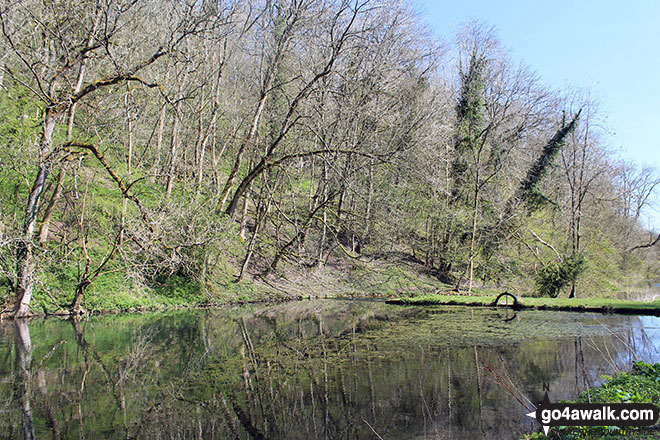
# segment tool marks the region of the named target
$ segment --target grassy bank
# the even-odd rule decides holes
[[[660,364],[650,364],[642,362],[635,362],[631,371],[618,373],[612,377],[605,377],[606,381],[600,386],[594,389],[586,390],[577,398],[576,403],[652,403],[657,405],[660,400]],[[657,439],[660,435],[660,430],[655,429],[659,425],[655,425],[652,429],[635,427],[620,428],[616,427],[567,427],[551,428],[548,437],[541,433],[535,433],[524,436],[522,440],[553,438],[572,440],[609,440],[629,438],[642,439]]]
[[[305,298],[337,297],[358,298],[385,298],[391,303],[408,305],[464,305],[489,307],[502,289],[478,287],[474,289],[474,295],[438,294],[438,289],[448,290],[452,287],[442,283],[422,265],[405,254],[391,253],[367,260],[338,260],[334,263],[312,268],[288,268],[265,278],[247,276],[239,282],[235,282],[238,271],[235,256],[229,256],[203,279],[186,275],[177,274],[147,278],[125,270],[119,262],[111,262],[110,269],[96,279],[85,291],[83,307],[86,311],[94,313],[192,308],[256,302],[278,301]],[[40,282],[35,290],[31,310],[34,315],[63,314],[72,302],[78,277],[78,267],[72,262],[67,265],[53,262],[42,269],[39,275]],[[630,301],[608,298],[585,298],[567,299],[520,297],[519,308],[660,315],[660,301],[652,302]],[[10,285],[0,285],[0,311],[9,309],[14,299]],[[406,292],[416,292],[414,297]]]
[[[314,268],[298,269],[293,268],[265,278],[247,276],[239,282],[235,282],[236,266],[229,263],[214,273],[203,282],[189,276],[175,275],[148,280],[132,277],[130,273],[121,270],[120,266],[99,277],[86,289],[82,308],[92,313],[123,312],[218,306],[251,302],[263,302],[328,297],[365,298],[394,298],[411,289],[426,295],[437,290],[439,283],[433,276],[420,272],[418,265],[396,258],[382,258],[366,262],[357,260],[345,261]],[[53,265],[40,273],[41,282],[35,291],[30,310],[35,315],[65,314],[73,299],[77,278],[76,268]],[[10,309],[14,296],[8,285],[0,291],[0,312]]]
[[[296,294],[288,294],[265,284],[249,280],[238,282],[201,283],[186,277],[174,276],[149,285],[137,285],[124,275],[118,273],[111,276],[101,277],[86,291],[82,304],[85,311],[93,314],[106,313],[150,311],[161,311],[185,308],[209,307],[254,302],[280,301],[301,298]],[[60,282],[49,285],[43,285],[35,291],[30,310],[32,316],[66,315],[72,300],[75,286],[73,283]],[[0,298],[0,315],[7,313],[11,310],[14,293],[7,289]]]
[[[630,301],[606,298],[552,298],[518,297],[519,301],[515,308],[520,309],[555,310],[586,312],[617,313],[628,314],[644,314],[660,316],[660,301],[647,302],[639,301]],[[497,295],[474,296],[439,294],[428,294],[412,297],[404,297],[388,300],[389,303],[407,305],[462,305],[484,307],[492,307]],[[504,304],[504,298],[499,303]],[[512,300],[508,299],[510,305]]]

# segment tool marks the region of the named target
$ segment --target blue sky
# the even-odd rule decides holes
[[[414,4],[432,31],[444,41],[453,42],[457,30],[471,19],[493,25],[503,46],[509,49],[513,60],[527,65],[541,77],[543,82],[554,89],[582,88],[591,90],[593,96],[598,100],[610,134],[606,140],[609,147],[621,157],[634,161],[641,165],[650,164],[660,169],[660,0],[631,1],[593,0],[556,0],[550,1],[528,0],[466,0],[446,1],[418,0]],[[660,210],[656,209],[653,213],[649,212],[654,229],[660,229]]]

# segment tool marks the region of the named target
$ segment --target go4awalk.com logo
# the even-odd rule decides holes
[[[543,427],[543,431],[547,435],[550,427],[561,426],[635,426],[642,427],[654,425],[658,421],[659,415],[658,409],[654,404],[632,403],[551,403],[546,392],[544,399],[535,410],[525,415],[536,419]]]

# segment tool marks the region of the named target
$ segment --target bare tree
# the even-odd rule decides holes
[[[15,67],[5,69],[5,73],[15,81],[31,91],[44,105],[35,177],[26,204],[22,240],[18,248],[18,277],[14,317],[21,317],[27,314],[33,291],[35,270],[38,257],[34,252],[33,235],[37,216],[50,170],[59,150],[54,144],[54,132],[62,117],[76,105],[89,100],[100,91],[128,81],[153,87],[157,84],[144,80],[140,75],[161,58],[172,53],[187,36],[201,31],[204,23],[194,5],[167,4],[170,13],[178,17],[171,28],[158,29],[154,38],[150,42],[142,41],[138,49],[130,35],[134,29],[142,23],[150,4],[118,0],[105,3],[92,3],[86,7],[64,3],[42,3],[28,0],[3,5],[0,15],[2,35]],[[86,70],[91,74],[82,75]]]

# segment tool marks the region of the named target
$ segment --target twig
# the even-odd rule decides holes
[[[368,423],[363,417],[362,419],[376,436],[378,439],[383,440],[384,440],[374,429],[371,424]]]
[[[497,369],[497,368],[487,364],[487,363],[480,359],[479,361],[484,369],[491,373],[494,379],[495,383],[503,388],[521,404],[525,408],[530,411],[533,410],[519,397],[522,395],[513,385],[510,380],[507,382],[504,377]]]
[[[559,260],[559,261],[563,263],[563,259],[559,252],[549,243],[545,241],[540,237],[530,228],[529,229],[529,230],[534,237],[541,243],[552,250],[557,256]]]

